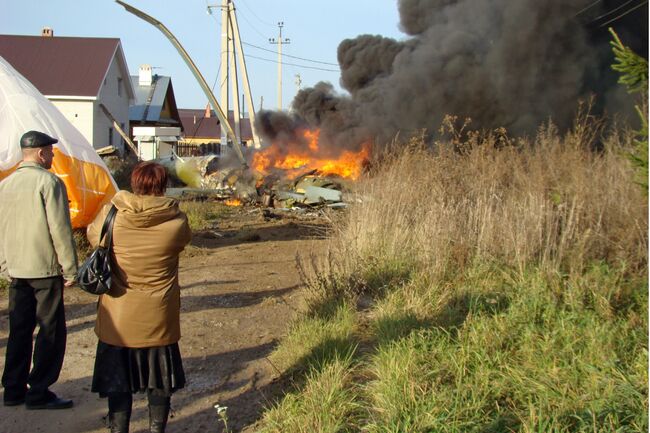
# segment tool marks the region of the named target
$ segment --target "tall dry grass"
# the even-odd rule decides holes
[[[346,217],[334,224],[330,257],[304,274],[314,295],[307,312],[294,323],[275,354],[300,354],[283,358],[293,371],[311,372],[296,382],[296,390],[274,405],[261,422],[261,431],[302,432],[307,424],[315,432],[343,431],[368,433],[411,432],[640,432],[648,429],[647,194],[635,183],[633,170],[625,156],[632,142],[631,136],[612,134],[604,138],[601,127],[584,116],[569,133],[561,135],[550,125],[529,140],[511,140],[502,131],[486,134],[453,132],[449,141],[428,149],[419,137],[384,156],[372,175],[359,185],[358,196]],[[333,426],[313,421],[327,419],[336,406],[351,421]],[[327,370],[349,356],[349,368]]]
[[[620,157],[632,141],[616,134],[603,139],[603,151],[592,150],[596,135],[593,128],[578,123],[575,129],[563,137],[551,126],[541,129],[535,139],[514,141],[495,134],[470,137],[459,151],[458,143],[439,143],[434,153],[418,138],[412,139],[404,148],[385,158],[379,173],[360,185],[358,193],[361,204],[351,207],[349,218],[339,229],[333,240],[337,272],[358,275],[361,268],[372,280],[377,262],[392,269],[379,272],[398,275],[418,270],[435,277],[477,261],[493,260],[520,270],[532,264],[548,271],[578,274],[597,261],[623,265],[632,271],[646,268],[647,262],[647,201],[641,188],[631,181],[633,174],[627,159]]]

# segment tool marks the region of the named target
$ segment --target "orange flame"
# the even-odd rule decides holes
[[[224,201],[225,205],[230,206],[239,206],[242,204],[241,200],[240,200],[236,198],[231,198]]]
[[[284,152],[275,143],[253,155],[252,166],[258,171],[266,175],[274,168],[287,171],[287,176],[291,178],[310,170],[317,170],[323,175],[336,175],[354,180],[362,174],[363,165],[368,159],[370,152],[370,143],[365,143],[360,151],[356,152],[350,151],[343,151],[337,158],[326,158],[318,155],[320,130],[304,130],[303,135],[308,141],[307,149],[296,145],[290,146],[289,152]]]

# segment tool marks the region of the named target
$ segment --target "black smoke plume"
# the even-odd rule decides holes
[[[407,36],[400,41],[380,36],[364,35],[342,41],[338,48],[338,59],[341,69],[340,84],[350,95],[338,95],[331,84],[321,82],[312,88],[301,90],[293,101],[291,113],[261,112],[258,119],[264,137],[275,141],[292,139],[297,128],[316,127],[321,129],[320,141],[335,149],[344,148],[354,150],[364,141],[371,140],[377,145],[390,141],[397,133],[408,134],[421,129],[435,132],[446,114],[472,119],[472,126],[479,128],[505,127],[513,134],[531,133],[549,118],[562,129],[570,126],[579,101],[595,94],[598,111],[620,112],[620,101],[626,99],[625,90],[616,83],[618,77],[611,70],[612,58],[607,27],[614,27],[626,44],[647,57],[647,5],[621,15],[643,0],[537,0],[399,0],[400,26]],[[623,105],[632,105],[627,99]]]

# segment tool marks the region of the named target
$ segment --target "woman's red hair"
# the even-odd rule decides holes
[[[149,161],[139,163],[134,169],[131,175],[131,186],[134,193],[140,195],[144,195],[163,196],[166,189],[167,181],[167,174],[165,168],[161,165],[154,162]]]

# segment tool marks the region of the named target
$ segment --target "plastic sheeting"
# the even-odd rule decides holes
[[[66,186],[70,203],[71,218],[73,227],[84,227],[92,221],[99,210],[117,192],[117,186],[106,166],[86,139],[63,115],[58,109],[4,59],[0,56],[0,181],[8,176],[16,169],[22,158],[19,140],[23,133],[30,130],[38,130],[58,139],[58,143],[54,145],[54,159],[51,171],[64,181]]]

